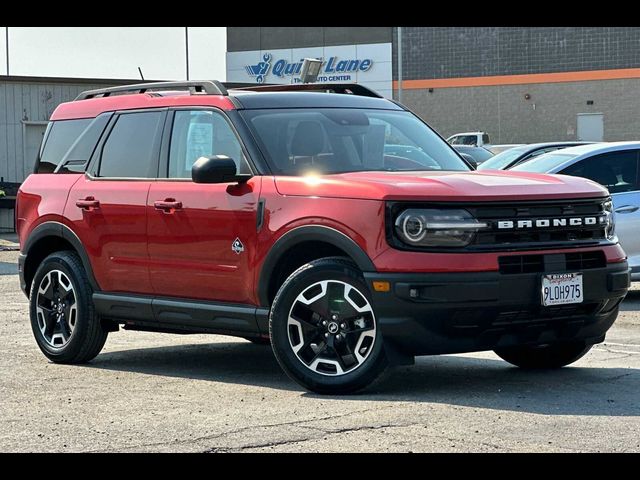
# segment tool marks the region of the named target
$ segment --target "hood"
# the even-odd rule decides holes
[[[382,200],[477,201],[524,200],[571,198],[590,198],[608,195],[608,191],[603,187],[589,180],[577,177],[508,171],[474,171],[472,172],[357,172],[331,175],[298,177],[294,176],[284,176],[276,177],[275,181],[278,192],[283,195]]]

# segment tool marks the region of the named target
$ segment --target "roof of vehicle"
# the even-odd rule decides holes
[[[576,141],[558,141],[556,142],[545,142],[526,144],[516,144],[499,152],[501,154],[510,151],[517,151],[524,155],[528,154],[537,150],[552,147],[565,147],[578,146],[595,143],[596,142]],[[502,147],[508,145],[494,145],[491,147]]]
[[[476,131],[472,132],[466,132],[458,133],[454,134],[449,137],[450,138],[457,136],[468,135],[481,135],[486,134],[486,132],[480,131]]]
[[[230,90],[230,95],[241,103],[237,108],[251,109],[296,108],[358,108],[402,110],[400,106],[386,99],[333,93],[320,94],[316,92],[252,92],[237,90]]]
[[[538,151],[550,148],[557,150],[572,146],[582,145],[593,142],[562,141],[557,142],[545,142],[522,145],[506,149],[499,152],[493,157],[482,165],[482,169],[499,169],[501,170],[508,169],[524,161],[525,162],[533,160],[533,158],[526,158]]]
[[[556,146],[565,146],[563,145],[572,146],[578,146],[582,145],[593,144],[597,142],[579,141],[557,141],[555,142],[544,142],[527,144],[520,147],[513,147],[516,148],[521,148],[524,150],[527,146],[526,150],[531,151],[543,148],[551,147]]]
[[[520,156],[524,156],[537,150],[552,147],[566,147],[586,145],[595,143],[596,142],[574,141],[559,141],[557,142],[546,142],[527,144],[516,144],[496,153],[496,156],[508,152],[520,152]],[[492,148],[498,148],[507,146],[509,145],[493,145]]]
[[[63,120],[95,117],[101,113],[110,111],[169,107],[176,106],[209,106],[227,110],[239,109],[280,108],[337,108],[369,108],[395,110],[404,110],[401,106],[358,84],[324,84],[262,85],[234,84],[228,91],[221,82],[204,81],[200,82],[171,82],[149,83],[114,87],[83,92],[73,101],[60,104],[51,115],[51,120]]]
[[[619,142],[603,142],[586,144],[562,149],[562,154],[577,156],[589,155],[597,153],[603,153],[631,149],[640,149],[640,141],[623,141]]]
[[[571,147],[546,153],[528,161],[515,166],[512,170],[521,171],[538,171],[534,168],[550,163],[544,170],[545,172],[552,173],[561,171],[568,166],[581,160],[595,155],[618,151],[640,149],[640,141],[625,141],[623,142],[605,142]]]
[[[471,150],[475,150],[480,149],[484,150],[489,153],[492,154],[492,152],[483,146],[467,145],[452,145],[453,148],[458,150],[462,149]]]

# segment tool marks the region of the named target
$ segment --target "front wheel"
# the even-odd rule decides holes
[[[312,261],[295,271],[280,288],[272,305],[269,324],[272,347],[279,364],[290,377],[304,387],[318,393],[344,394],[363,388],[371,383],[380,375],[387,365],[380,333],[367,286],[360,272],[353,263],[346,259],[336,257]]]
[[[526,369],[557,369],[573,363],[585,355],[592,347],[592,345],[586,345],[585,342],[567,342],[537,346],[530,346],[514,347],[495,350],[495,353],[504,360],[516,366]]]

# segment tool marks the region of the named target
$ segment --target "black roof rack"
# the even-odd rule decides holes
[[[228,95],[227,88],[220,82],[215,80],[213,81],[188,81],[166,82],[155,82],[126,85],[85,91],[78,95],[74,100],[81,100],[93,98],[100,96],[107,97],[114,93],[144,93],[150,90],[164,89],[187,88],[192,89],[196,92],[202,92],[212,95]]]
[[[362,85],[354,83],[301,83],[297,84],[269,85],[254,85],[247,87],[238,88],[238,90],[244,90],[262,92],[277,91],[275,92],[286,91],[312,91],[336,93],[379,98],[384,98],[382,95]]]

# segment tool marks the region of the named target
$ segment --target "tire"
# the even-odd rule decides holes
[[[47,358],[56,363],[77,364],[86,362],[94,358],[102,349],[106,341],[108,333],[102,326],[100,320],[95,311],[92,299],[92,289],[80,259],[74,251],[60,251],[47,256],[38,267],[31,286],[30,297],[30,314],[32,330],[39,348]]]
[[[272,347],[277,360],[289,377],[307,389],[322,394],[341,394],[352,393],[369,385],[383,372],[387,365],[380,332],[371,303],[370,293],[361,273],[350,260],[339,257],[331,257],[310,262],[292,273],[280,288],[273,302],[270,313],[269,326]]]
[[[573,363],[585,355],[592,347],[592,345],[586,345],[585,342],[567,342],[538,346],[528,346],[508,348],[495,350],[495,353],[504,360],[514,365],[524,369],[557,369]]]
[[[271,345],[271,343],[270,338],[258,337],[245,337],[245,339],[256,345],[266,346]]]

